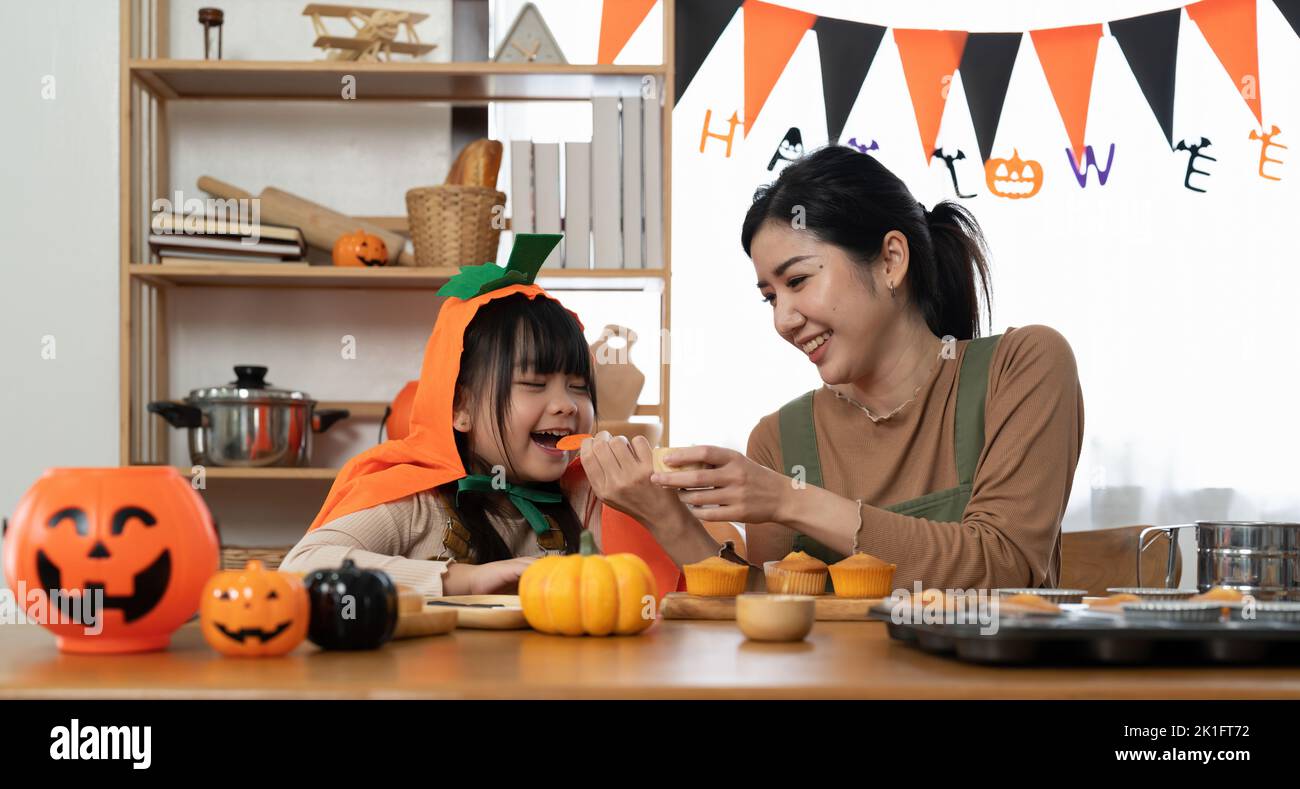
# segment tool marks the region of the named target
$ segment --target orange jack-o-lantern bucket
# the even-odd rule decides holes
[[[390,405],[385,421],[385,430],[389,439],[401,439],[406,438],[410,431],[410,422],[415,396],[418,386],[418,381],[409,381],[403,386]]]
[[[266,570],[260,561],[252,560],[243,569],[220,572],[210,578],[204,590],[200,613],[202,632],[209,645],[222,654],[239,657],[282,656],[297,646],[306,638],[310,617],[308,591],[299,574]]]
[[[9,524],[4,545],[4,571],[27,616],[55,632],[61,652],[119,653],[165,649],[174,631],[198,611],[204,585],[219,567],[219,545],[211,514],[199,495],[174,468],[162,466],[108,468],[58,468],[47,470],[23,496]]]

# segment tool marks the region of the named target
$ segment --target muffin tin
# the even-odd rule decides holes
[[[999,588],[992,591],[999,596],[1027,595],[1038,597],[1055,604],[1077,604],[1082,602],[1083,598],[1087,594],[1087,590],[1077,589],[1014,588]]]
[[[1274,618],[1240,622],[1223,614],[1235,606],[1209,603],[1211,621],[1187,621],[1181,616],[1207,616],[1176,613],[1168,605],[1143,619],[1149,602],[1125,604],[1125,612],[1097,612],[1069,604],[1061,615],[1048,617],[1000,616],[996,633],[982,635],[979,623],[959,624],[894,623],[889,601],[872,608],[868,618],[885,622],[891,638],[927,652],[979,664],[1075,664],[1136,665],[1159,664],[1244,664],[1257,663],[1300,664],[1300,609],[1287,608],[1270,611]],[[1129,606],[1142,611],[1136,619],[1128,612]],[[1266,604],[1257,603],[1257,613]]]
[[[1186,600],[1198,594],[1195,590],[1189,590],[1153,587],[1111,587],[1106,590],[1109,595],[1128,594],[1136,596],[1144,601],[1153,600]]]

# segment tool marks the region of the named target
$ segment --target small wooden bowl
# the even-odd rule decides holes
[[[815,620],[815,598],[811,596],[797,595],[747,593],[736,597],[736,620],[741,631],[748,638],[759,641],[793,642],[805,639],[811,630]]]

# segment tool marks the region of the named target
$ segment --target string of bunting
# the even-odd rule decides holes
[[[952,172],[952,159],[934,148],[949,91],[933,89],[960,72],[982,163],[998,163],[1000,171],[1027,166],[1016,154],[1011,160],[993,158],[993,145],[1019,49],[1028,33],[1070,143],[1066,153],[1077,177],[1085,178],[1090,167],[1096,167],[1104,185],[1104,175],[1085,136],[1098,47],[1105,30],[1102,22],[1050,29],[993,33],[892,28],[926,160],[940,156]],[[828,138],[837,143],[887,30],[882,26],[816,15],[759,0],[677,0],[675,15],[675,97],[681,98],[736,12],[743,10],[743,111],[725,134],[704,126],[701,147],[711,138],[727,140],[727,156],[736,124],[746,137],[799,43],[810,29],[817,35]],[[1287,148],[1273,139],[1281,131],[1274,123],[1265,128],[1258,67],[1257,2],[1272,2],[1300,37],[1300,0],[1203,0],[1183,7],[1106,22],[1171,150],[1189,153],[1186,188],[1205,191],[1192,183],[1198,161],[1214,159],[1203,151],[1211,142],[1175,140],[1173,126],[1178,40],[1183,22],[1182,11],[1199,30],[1257,121],[1249,137],[1260,142],[1259,176],[1279,181],[1269,150]],[[600,37],[600,63],[612,62],[656,0],[604,0]],[[773,160],[783,159],[782,149],[802,150],[799,129],[791,128]],[[852,139],[847,143],[865,151],[871,148]]]

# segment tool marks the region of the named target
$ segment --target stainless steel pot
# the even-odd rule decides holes
[[[187,429],[191,462],[201,465],[248,467],[296,467],[309,465],[313,432],[323,432],[336,422],[350,415],[346,409],[315,409],[316,401],[301,391],[276,388],[264,380],[268,368],[261,366],[241,365],[235,367],[236,380],[227,384],[192,390],[182,403],[159,401],[148,403],[148,410],[161,416],[174,427]]]
[[[1172,586],[1177,531],[1186,528],[1195,528],[1197,551],[1197,589],[1203,592],[1214,586],[1228,587],[1264,600],[1300,600],[1300,523],[1235,521],[1199,521],[1189,524],[1150,527],[1142,530],[1138,538],[1137,582],[1141,586],[1141,554],[1149,544],[1145,535],[1154,532],[1163,532],[1171,541],[1165,586]]]

